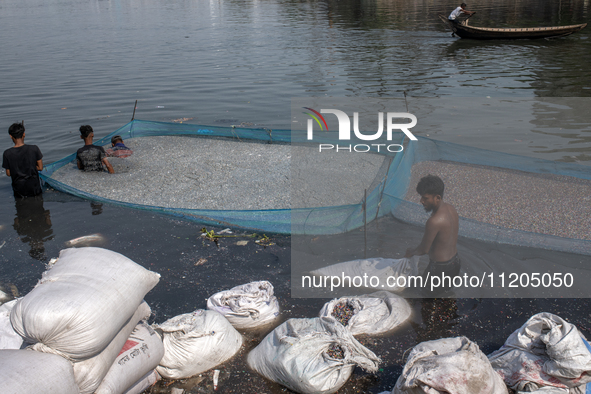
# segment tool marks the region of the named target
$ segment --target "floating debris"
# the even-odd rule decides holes
[[[207,259],[203,258],[201,258],[193,265],[198,266],[200,266],[207,262]]]
[[[67,241],[65,244],[66,247],[76,247],[87,246],[90,244],[100,243],[104,241],[104,237],[100,234],[96,233],[98,234],[93,234],[80,237]]]
[[[344,351],[341,346],[335,343],[334,343],[332,344],[331,344],[326,352],[328,356],[334,359],[338,359],[340,360],[344,359]]]
[[[195,119],[192,117],[190,118],[183,118],[173,119],[172,122],[177,123],[181,123]]]
[[[18,298],[19,297],[19,293],[17,287],[13,284],[9,284],[10,291],[14,298]]]
[[[349,321],[354,315],[354,310],[352,306],[347,302],[342,302],[335,305],[331,314],[331,315],[344,326],[347,326]]]
[[[0,305],[11,300],[12,300],[12,298],[0,288]]]
[[[241,240],[243,241],[237,241],[236,244],[238,246],[243,246],[247,245],[249,241],[245,240]]]
[[[214,391],[217,390],[218,386],[218,383],[220,371],[218,370],[214,370],[213,377],[213,383]]]
[[[256,243],[263,246],[271,246],[276,244],[272,242],[271,239],[264,234],[263,233],[262,237],[255,241],[255,243]],[[256,236],[256,234],[253,235]]]
[[[6,241],[2,241],[4,242],[0,245],[0,250],[6,243]]]
[[[232,234],[232,232],[230,228],[226,228],[226,229],[219,231],[218,234]]]

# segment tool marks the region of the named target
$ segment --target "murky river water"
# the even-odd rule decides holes
[[[569,37],[552,40],[482,42],[454,39],[437,18],[437,13],[447,14],[458,5],[453,1],[299,1],[277,0],[250,1],[58,0],[4,0],[0,5],[0,126],[4,131],[0,141],[2,150],[11,146],[6,130],[12,122],[25,120],[28,143],[40,146],[47,164],[68,155],[81,145],[77,130],[81,124],[91,124],[100,138],[128,122],[138,99],[136,118],[161,121],[185,120],[191,123],[225,125],[238,124],[290,129],[290,101],[292,97],[402,97],[404,90],[411,98],[469,99],[566,97],[571,102],[565,107],[575,121],[585,110],[577,99],[591,97],[591,27]],[[290,299],[290,237],[274,236],[275,245],[265,247],[252,243],[238,247],[233,240],[222,240],[219,247],[199,236],[202,225],[145,212],[92,203],[53,191],[45,192],[43,210],[15,205],[8,176],[0,182],[0,284],[13,283],[22,294],[28,292],[37,281],[48,259],[57,255],[68,239],[99,232],[105,239],[100,246],[115,250],[162,274],[162,280],[146,299],[155,312],[153,320],[160,322],[174,315],[205,307],[205,299],[214,292],[252,280],[268,279],[274,284],[286,317],[315,317],[325,300]],[[468,335],[487,353],[495,349],[534,312],[549,311],[568,319],[589,335],[591,328],[586,318],[591,310],[586,300],[461,300],[455,305],[443,305],[431,315],[445,316],[440,323],[421,315],[418,303],[414,320],[392,337],[361,340],[385,361],[375,378],[358,372],[341,392],[379,392],[391,388],[402,369],[404,351],[421,340],[452,335]],[[591,163],[591,134],[587,122],[579,128],[554,126],[553,132],[517,127],[510,133],[480,134],[477,128],[462,136],[452,133],[430,136],[460,143],[468,137],[472,146],[557,160]],[[474,0],[467,9],[477,11],[470,24],[480,26],[548,26],[591,22],[588,1],[505,1],[494,3]],[[273,393],[286,391],[248,371],[245,365],[246,350],[223,369],[220,393]],[[400,242],[412,243],[421,236],[422,229],[391,221],[383,226],[407,235]],[[205,378],[191,392],[210,392],[211,377]],[[491,246],[463,240],[463,246],[477,252]],[[507,106],[507,119],[521,120]],[[204,265],[194,265],[201,258],[208,260]]]

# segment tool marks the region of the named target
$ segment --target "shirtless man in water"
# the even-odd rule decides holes
[[[430,262],[423,276],[429,271],[432,275],[440,275],[444,272],[446,276],[454,276],[459,274],[460,264],[456,245],[458,236],[459,220],[457,212],[453,206],[443,201],[444,183],[438,176],[428,175],[419,180],[416,190],[421,197],[420,201],[426,211],[431,213],[431,217],[427,220],[424,234],[421,243],[415,248],[408,248],[404,257],[429,254]]]

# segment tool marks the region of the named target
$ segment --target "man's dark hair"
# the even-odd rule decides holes
[[[118,135],[111,137],[111,143],[113,144],[117,144],[115,143],[119,142],[123,143],[122,137]]]
[[[443,199],[444,189],[444,184],[442,180],[438,176],[432,175],[428,175],[421,178],[417,185],[416,190],[418,194],[422,196],[425,194],[440,195]]]
[[[21,123],[14,123],[9,127],[8,131],[10,136],[16,139],[21,139],[25,131],[24,125]]]
[[[463,7],[463,8],[468,6],[465,4],[467,3],[461,3],[461,7]]]
[[[84,138],[88,137],[93,131],[92,127],[89,125],[81,125],[79,129],[81,136]]]

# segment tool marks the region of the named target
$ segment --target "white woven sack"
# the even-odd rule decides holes
[[[242,285],[237,286],[229,290],[219,292],[211,296],[207,302],[207,308],[218,312],[227,318],[230,323],[237,329],[247,329],[260,327],[268,324],[274,321],[280,313],[280,309],[277,299],[273,294],[273,287],[271,283],[267,281],[257,281]]]
[[[79,390],[75,382],[72,367],[70,362],[57,355],[42,353],[25,349],[23,350],[0,350],[0,393],[7,394],[78,394]]]
[[[156,370],[162,377],[172,379],[181,379],[193,376],[208,370],[229,359],[240,350],[242,343],[242,337],[230,323],[218,312],[206,310],[198,310],[194,312],[176,316],[159,325],[153,327],[162,330],[162,336],[165,352]]]
[[[355,297],[343,297],[330,301],[324,305],[320,312],[319,317],[332,317],[335,306],[342,304],[348,304],[353,310],[353,315],[349,320],[345,327],[354,335],[367,334],[381,334],[392,330],[406,321],[409,317],[411,313],[411,308],[407,301],[401,297],[386,291],[382,291],[371,294]]]
[[[493,369],[488,360],[477,345],[465,337],[455,337],[423,342],[415,346],[409,355],[408,360],[391,394],[432,394],[443,393],[466,394],[508,394],[507,389],[501,378]]]
[[[131,333],[138,323],[140,321],[149,317],[152,312],[146,302],[142,302],[133,315],[105,349],[97,355],[86,360],[73,363],[74,376],[82,394],[88,394],[93,393],[101,383],[126,342]]]
[[[161,377],[156,370],[152,370],[126,390],[123,394],[140,394],[153,385],[161,379]]]
[[[14,306],[18,300],[13,300],[1,305],[0,306],[0,349],[20,349],[23,342],[23,338],[19,334],[15,332],[10,321],[10,314]]]
[[[283,385],[294,391],[304,394],[329,394],[335,392],[344,385],[357,365],[369,372],[376,372],[378,368],[379,358],[372,352],[359,343],[348,330],[335,320],[327,318],[313,318],[311,319],[290,319],[279,326],[265,337],[261,343],[249,353],[247,360],[248,365],[257,372],[268,379]],[[343,358],[334,358],[329,353],[329,347],[338,345],[344,354]]]
[[[164,354],[164,349],[162,341],[159,335],[148,325],[144,322],[140,322],[135,328],[129,337],[98,388],[95,391],[96,394],[121,394],[156,368]]]
[[[325,276],[340,278],[346,285],[341,284],[342,288],[349,286],[349,279],[343,279],[343,277],[349,277],[351,282],[351,287],[361,287],[354,284],[354,278],[357,277],[363,278],[365,274],[368,277],[374,276],[379,278],[379,283],[377,287],[373,287],[368,283],[367,287],[362,283],[365,288],[379,291],[384,290],[384,286],[389,286],[385,289],[392,292],[402,292],[406,287],[397,286],[400,284],[407,284],[409,276],[418,276],[419,255],[411,258],[393,259],[377,258],[363,259],[344,262],[335,264],[312,271],[312,275],[324,277]],[[405,278],[397,281],[387,280],[390,278],[400,278]]]
[[[488,356],[493,367],[504,379],[506,385],[516,391],[525,391],[524,386],[533,384],[538,387],[542,388],[546,386],[561,389],[571,389],[591,382],[591,354],[582,339],[582,335],[576,327],[558,316],[553,314],[544,312],[533,316],[517,330],[510,335],[501,349],[494,352]]]
[[[23,336],[26,342],[33,343],[35,350],[58,354],[74,361],[84,360],[96,355],[106,347],[134,313],[146,293],[152,289],[159,280],[159,274],[147,270],[121,254],[104,249],[88,247],[61,250],[58,260],[48,271],[44,272],[42,278],[34,289],[17,303],[11,312],[11,322],[16,332]]]

